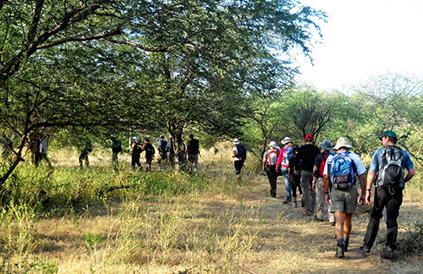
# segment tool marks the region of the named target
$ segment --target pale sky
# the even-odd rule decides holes
[[[299,0],[304,4],[325,11],[328,16],[328,22],[321,24],[323,39],[321,44],[315,45],[312,54],[314,61],[314,67],[306,60],[299,61],[301,74],[296,79],[302,83],[309,83],[319,89],[344,89],[351,85],[357,84],[371,77],[388,72],[404,73],[423,78],[423,0]]]

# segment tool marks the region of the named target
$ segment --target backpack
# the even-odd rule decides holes
[[[147,157],[149,156],[153,156],[155,153],[155,148],[150,144],[148,144],[147,146],[146,144],[145,151]]]
[[[279,152],[278,150],[274,149],[268,151],[266,157],[267,157],[266,161],[267,165],[272,166],[276,166],[278,156]]]
[[[379,171],[377,183],[377,187],[393,187],[403,189],[404,187],[404,174],[402,166],[402,162],[404,157],[402,151],[399,147],[393,146],[385,147],[382,155],[381,164]]]
[[[324,170],[326,163],[328,156],[329,158],[330,153],[324,153],[323,155],[322,153],[322,158],[319,168],[319,176],[323,178],[324,176]]]
[[[236,148],[236,155],[235,155],[236,157],[241,159],[242,160],[246,160],[247,156],[247,149],[242,145],[237,145]]]
[[[166,152],[167,145],[167,141],[165,140],[160,140],[159,146],[158,149],[160,152]]]
[[[122,151],[122,149],[121,142],[119,140],[116,140],[112,141],[112,150],[113,152],[117,152],[118,153]]]
[[[187,146],[187,150],[188,154],[198,154],[199,152],[199,140],[195,139],[191,139],[193,140],[188,141]]]
[[[355,173],[356,167],[354,162],[349,155],[349,152],[345,152],[343,153],[337,153],[333,158],[331,163],[330,174],[331,182],[334,188],[338,190],[342,190],[345,191],[350,189],[355,183]]]

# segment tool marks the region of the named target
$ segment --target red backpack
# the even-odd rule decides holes
[[[324,170],[327,159],[329,157],[330,153],[325,153],[323,154],[322,155],[322,160],[319,167],[319,173],[320,177],[324,178],[322,177],[324,177],[323,173],[324,175]]]

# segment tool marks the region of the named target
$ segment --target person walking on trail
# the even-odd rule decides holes
[[[190,134],[189,137],[186,148],[186,152],[188,156],[188,172],[192,173],[197,171],[198,163],[198,158],[200,153],[199,148],[199,140],[194,138],[193,134]]]
[[[394,251],[397,249],[396,240],[397,242],[398,228],[397,219],[399,215],[399,210],[403,200],[403,191],[406,182],[412,179],[416,172],[408,152],[402,149],[396,145],[398,139],[397,134],[393,131],[389,130],[384,132],[380,138],[383,145],[374,152],[367,178],[365,202],[371,205],[371,197],[372,185],[375,184],[375,190],[373,206],[363,244],[359,249],[365,253],[369,253],[375,241],[379,229],[379,225],[383,209],[386,208],[386,225],[387,229],[385,246],[380,256],[386,259],[394,259],[397,257]],[[404,169],[408,171],[404,177]]]
[[[46,136],[42,136],[39,141],[38,149],[39,155],[39,162],[40,162],[44,159],[47,163],[50,169],[53,169],[53,167],[48,157],[48,141]]]
[[[276,197],[277,183],[277,176],[276,165],[278,156],[280,151],[280,148],[275,141],[271,141],[268,146],[268,148],[264,154],[263,156],[262,165],[262,170],[264,173],[265,171],[268,178],[270,186],[270,193],[271,197]]]
[[[334,147],[336,154],[328,156],[323,173],[324,177],[324,190],[326,202],[331,203],[330,207],[335,216],[335,232],[337,249],[336,250],[336,258],[344,258],[344,252],[348,251],[350,232],[351,234],[351,226],[352,216],[357,206],[358,195],[356,174],[358,175],[362,192],[365,187],[365,176],[366,170],[359,156],[350,151],[352,147],[347,137],[340,137],[337,141]],[[329,196],[329,189],[331,191]],[[331,183],[331,188],[329,187]]]
[[[155,154],[155,150],[154,146],[150,143],[150,139],[151,138],[147,137],[144,139],[144,143],[142,146],[142,151],[145,151],[146,165],[145,171],[152,171],[152,162]]]
[[[291,185],[293,202],[293,205],[296,209],[297,205],[297,191],[298,189],[298,193],[301,197],[302,193],[302,190],[300,185],[301,177],[301,167],[297,157],[298,153],[298,146],[292,146],[293,151],[292,156],[289,161],[289,173]],[[301,203],[301,206],[304,207],[304,203]]]
[[[159,157],[157,162],[158,162],[160,169],[163,169],[164,167],[167,163],[167,156],[169,147],[168,145],[168,141],[166,140],[164,135],[161,135],[159,140],[157,144],[158,145]]]
[[[142,151],[142,147],[139,141],[139,138],[135,136],[131,138],[131,164],[132,170],[141,169],[142,169],[142,166],[140,160],[141,155]]]
[[[315,194],[315,202],[314,219],[318,221],[324,221],[327,217],[330,223],[334,225],[335,223],[335,218],[333,214],[329,210],[329,205],[326,200],[323,187],[323,175],[324,169],[327,159],[331,155],[330,150],[332,149],[332,145],[331,141],[327,139],[320,143],[319,148],[321,149],[321,153],[316,157],[313,169],[313,174],[312,189]]]
[[[241,179],[241,175],[240,174],[245,161],[247,157],[247,150],[245,146],[241,144],[240,140],[236,137],[233,141],[234,146],[232,152],[232,157],[234,165],[237,180]]]
[[[122,150],[122,146],[120,140],[117,139],[116,136],[112,135],[111,138],[112,159],[112,165],[114,170],[116,171],[118,168],[118,155]]]
[[[92,142],[88,139],[86,139],[83,144],[81,152],[79,158],[79,162],[80,168],[83,168],[83,164],[84,160],[85,162],[86,167],[89,167],[89,155],[92,151],[93,147],[92,146]]]
[[[292,148],[292,142],[291,138],[287,137],[286,137],[280,142],[283,146],[279,153],[276,165],[276,170],[282,174],[284,178],[284,182],[286,193],[286,197],[283,203],[286,204],[290,203],[292,199],[292,186],[289,175],[289,163],[290,159],[292,156],[293,149]]]
[[[172,135],[170,134],[168,139],[166,151],[168,152],[167,157],[169,163],[171,167],[175,167],[175,156],[176,152],[175,145],[175,141]]]
[[[314,145],[314,138],[312,134],[307,134],[304,138],[305,144],[300,147],[298,153],[298,160],[300,161],[301,169],[301,185],[303,193],[303,197],[305,206],[305,214],[308,216],[312,216],[314,211],[314,194],[311,187],[313,171],[313,168],[316,156],[321,153],[318,147]]]

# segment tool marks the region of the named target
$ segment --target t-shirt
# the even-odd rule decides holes
[[[366,172],[366,168],[365,168],[361,159],[358,155],[353,152],[349,152],[348,156],[354,161],[356,168],[356,174],[359,176],[365,173]],[[336,154],[332,155],[330,155],[327,159],[324,170],[324,176],[326,176],[328,175],[328,171],[332,162],[334,157]]]
[[[323,151],[323,152],[316,156],[314,165],[313,170],[313,177],[317,177],[317,178],[321,177],[319,172],[320,168],[323,158],[323,156],[327,156],[326,155],[330,156],[330,152],[326,151]]]
[[[320,154],[320,151],[318,147],[312,144],[306,144],[302,146],[301,146],[298,151],[298,156],[297,156],[301,164],[301,169],[307,171],[312,172],[315,161],[316,156]]]

